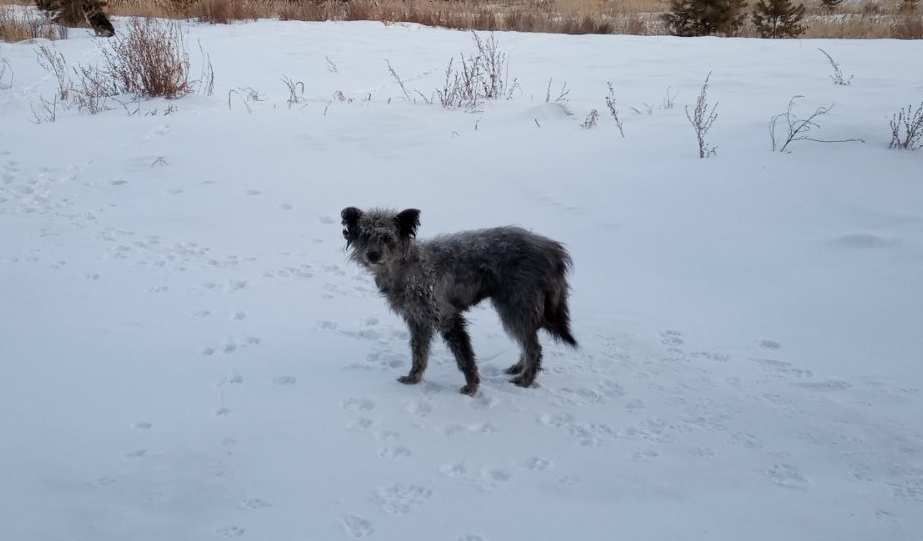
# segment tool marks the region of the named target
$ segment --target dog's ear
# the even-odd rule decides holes
[[[362,211],[355,207],[347,207],[341,211],[343,230],[343,235],[347,242],[347,247],[349,247],[352,241],[356,239],[358,231],[358,221],[362,215]]]
[[[416,209],[407,209],[396,215],[395,220],[401,238],[415,238],[417,229],[420,224],[419,215],[420,217],[420,210]]]

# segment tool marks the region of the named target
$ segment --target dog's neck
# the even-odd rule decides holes
[[[421,284],[426,280],[420,273],[421,266],[407,264],[411,262],[418,261],[421,256],[416,243],[411,242],[400,259],[378,267],[373,272],[376,284],[383,293],[387,293]]]

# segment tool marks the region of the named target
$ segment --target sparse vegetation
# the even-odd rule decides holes
[[[923,147],[923,101],[914,111],[912,106],[902,109],[893,115],[890,124],[892,135],[892,139],[889,148],[897,148],[907,150],[915,150]]]

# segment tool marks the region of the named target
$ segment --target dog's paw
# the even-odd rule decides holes
[[[419,383],[423,376],[411,374],[406,376],[402,376],[397,379],[400,383],[410,385]]]
[[[476,395],[478,388],[478,384],[468,384],[460,388],[460,393],[473,397]]]
[[[516,375],[521,373],[525,366],[521,363],[518,363],[511,366],[503,371],[508,375]]]
[[[524,375],[520,375],[510,380],[511,382],[520,387],[526,388],[531,387],[534,383],[535,377],[528,377]]]

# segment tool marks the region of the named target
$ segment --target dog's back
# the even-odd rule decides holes
[[[539,324],[556,338],[572,346],[577,344],[569,330],[566,274],[573,262],[561,243],[518,227],[497,227],[438,236],[428,240],[419,241],[420,249],[439,278],[440,286],[447,288],[450,299],[459,309],[476,304],[487,297],[492,299],[504,322],[519,320],[526,314],[540,314]]]

